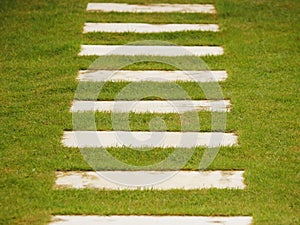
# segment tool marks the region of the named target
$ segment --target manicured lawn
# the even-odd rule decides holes
[[[253,215],[255,224],[299,224],[300,211],[299,180],[300,113],[299,106],[300,80],[299,65],[300,2],[291,0],[192,0],[164,1],[176,3],[215,3],[219,15],[179,14],[144,14],[134,15],[115,13],[86,13],[87,0],[2,0],[0,4],[1,48],[0,53],[1,111],[0,142],[1,154],[0,224],[46,224],[50,219],[51,214],[88,214],[111,215],[119,214],[168,215]],[[227,81],[220,84],[225,98],[230,99],[233,106],[232,111],[228,113],[226,131],[239,134],[239,146],[230,148],[222,148],[209,169],[233,170],[244,169],[247,189],[240,190],[150,191],[53,190],[56,170],[90,170],[90,166],[85,162],[79,150],[66,148],[61,145],[61,140],[64,130],[72,130],[72,115],[69,111],[78,83],[76,79],[78,70],[87,68],[97,57],[77,57],[81,44],[125,44],[149,39],[169,42],[178,45],[222,45],[225,50],[225,55],[216,57],[202,57],[211,69],[220,70],[225,69],[229,75]],[[155,34],[82,34],[84,22],[98,22],[198,23],[218,23],[221,28],[221,33],[186,32]],[[157,149],[147,152],[135,152],[125,149],[110,149],[111,154],[131,164],[148,164],[164,158],[172,149]],[[149,130],[149,122],[160,115],[130,114],[130,122],[132,130]],[[111,100],[129,83],[106,83],[98,100]],[[189,93],[191,99],[204,99],[205,97],[197,85],[192,83],[177,83]],[[110,113],[96,113],[97,129],[112,130]],[[161,115],[169,130],[181,130],[179,116],[174,114]],[[125,69],[175,69],[170,66],[149,62],[132,65]],[[184,169],[197,170],[204,149],[197,148],[193,156]],[[200,112],[201,131],[210,131],[210,113]],[[158,90],[167,89],[167,85],[148,83],[143,85]],[[117,2],[139,3],[143,1],[133,0]],[[128,95],[125,99],[137,99],[137,95]],[[149,2],[161,2],[154,0]]]

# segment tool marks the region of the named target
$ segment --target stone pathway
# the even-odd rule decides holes
[[[57,172],[56,177],[57,175],[56,186],[59,187],[63,187],[80,189],[87,188],[91,188],[111,190],[127,190],[150,189],[159,190],[182,189],[186,190],[210,188],[215,188],[222,189],[226,188],[237,189],[245,189],[243,174],[243,171],[179,171],[174,173],[174,171],[98,171],[96,172]],[[169,177],[165,181],[148,185],[127,185],[134,177],[133,183],[136,179],[143,180],[146,176],[148,180],[154,180],[160,175],[164,177]],[[119,184],[108,181],[107,177],[113,180],[119,180]],[[126,185],[122,185],[121,178]]]
[[[135,56],[139,55],[148,56],[205,56],[209,56],[209,55],[213,56],[222,55],[223,53],[223,48],[214,46],[139,46],[127,45],[123,46],[119,45],[82,45],[80,50],[79,56],[99,56],[112,55]]]
[[[84,33],[95,32],[105,32],[120,33],[124,32],[143,33],[153,33],[168,32],[191,31],[205,31],[216,32],[220,31],[218,25],[214,24],[156,24],[136,23],[85,23],[84,29]]]
[[[252,218],[244,216],[245,217],[215,217],[177,216],[55,216],[51,225],[142,225],[155,225],[153,224],[165,225],[214,225],[218,224],[223,225],[250,225],[252,222]]]
[[[154,148],[183,148],[206,147],[215,148],[213,147],[228,146],[232,146],[237,144],[237,136],[232,133],[210,132],[162,132],[154,131],[156,132],[128,131],[65,131],[62,142],[64,146],[69,147],[89,148],[102,147],[121,147],[123,146],[137,148],[149,147]]]
[[[87,10],[87,11],[91,11],[114,12],[125,12],[138,13],[136,12],[142,13],[140,12],[147,13],[155,13],[159,12],[160,13],[164,12],[191,13],[215,13],[215,8],[213,5],[209,4],[155,4],[139,5],[120,3],[88,3]]]
[[[85,112],[90,111],[122,113],[127,113],[131,112],[138,113],[182,113],[196,111],[194,112],[203,111],[226,112],[229,112],[231,105],[229,100],[171,100],[167,101],[161,100],[153,100],[149,101],[145,100],[143,101],[74,101],[71,108],[71,112]]]
[[[68,188],[79,189],[86,188],[116,190],[156,189],[160,190],[181,189],[188,190],[192,189],[215,188],[245,189],[243,171],[96,171],[83,172],[79,171],[56,172],[56,188]],[[86,131],[65,131],[62,141],[63,145],[70,147],[120,147],[125,146],[138,148],[147,147],[178,147],[193,148],[197,146],[217,147],[237,145],[237,136],[232,133],[210,132],[163,132],[121,131]],[[229,112],[231,104],[229,100],[219,100],[209,101],[205,100],[195,101],[173,100],[175,101],[74,101],[70,112],[97,111],[101,112],[174,113],[183,113],[189,111],[212,111]],[[225,217],[179,216],[69,216],[55,215],[50,225],[100,224],[105,225],[135,225],[140,224],[151,225],[156,223],[160,225],[184,225],[201,224],[248,225],[252,224],[252,218],[247,216]],[[94,82],[109,81],[117,82],[121,81],[138,82],[146,81],[163,82],[185,81],[204,82],[215,82],[224,81],[227,77],[226,71],[118,71],[112,74],[106,70],[88,70],[86,71],[79,71],[78,80],[84,82],[90,81]],[[129,46],[107,45],[82,45],[79,56],[99,55],[115,55],[132,56],[136,55],[175,56],[182,56],[191,55],[196,56],[223,55],[223,48],[218,46]],[[187,30],[209,31],[216,32],[220,31],[218,25],[212,24],[203,25],[183,24],[166,24],[162,25],[126,23],[85,23],[84,32],[136,32],[140,33],[155,32],[171,32]],[[201,13],[215,13],[214,5],[207,4],[167,4],[135,5],[116,3],[89,3],[86,11],[119,12],[142,12],[147,13],[156,12]],[[131,180],[155,177],[159,174],[169,178],[161,182],[144,185],[130,185]],[[113,182],[105,177],[124,179],[119,183]]]
[[[118,82],[122,81],[133,82],[142,82],[146,81],[159,82],[174,82],[178,81],[191,82],[203,82],[201,83],[210,82],[214,82],[225,81],[227,77],[227,71],[160,71],[162,70],[154,71],[130,71],[126,70],[118,71],[114,71],[102,70],[79,70],[78,80],[82,82],[98,82],[105,81]]]

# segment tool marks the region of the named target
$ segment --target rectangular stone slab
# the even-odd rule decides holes
[[[145,101],[74,101],[71,108],[71,112],[79,112],[94,111],[103,112],[126,113],[132,112],[137,113],[182,113],[194,111],[210,111],[225,112],[229,112],[231,105],[229,100],[177,100],[159,101],[155,100],[151,101]]]
[[[50,222],[50,225],[142,225],[155,225],[153,224],[162,225],[219,225],[252,225],[252,217],[242,216],[220,217],[216,216],[212,217],[198,216],[132,216],[134,215],[126,216],[81,216],[77,215],[73,216],[67,215],[57,215],[52,217],[52,222]]]
[[[170,13],[174,12],[179,13],[209,13],[211,14],[216,13],[215,7],[213,5],[209,4],[154,4],[138,5],[122,3],[88,3],[87,7],[87,11],[91,11],[114,12],[120,12],[143,13]]]
[[[144,33],[151,33],[170,32],[193,31],[203,31],[218,32],[219,30],[219,26],[215,24],[157,24],[135,23],[85,23],[84,29],[83,33],[96,32],[106,32],[121,33],[125,32]]]
[[[228,146],[232,146],[237,144],[237,136],[232,133],[210,132],[170,132],[126,131],[65,131],[62,140],[63,145],[67,147],[78,147],[82,148],[87,147],[120,147],[124,146],[136,148],[151,147],[160,147],[162,148],[171,147],[178,148],[176,147],[191,148],[201,146],[211,147]]]
[[[190,82],[217,82],[226,80],[227,76],[227,71],[157,71],[153,70],[145,71],[138,71],[120,70],[116,71],[104,70],[80,70],[78,76],[78,80],[83,82],[88,81],[94,82],[107,81],[117,82],[121,81],[136,82],[152,81],[153,82],[173,82],[177,81]]]
[[[140,46],[118,45],[82,45],[80,50],[79,56],[94,56],[115,55],[134,56],[138,55],[151,56],[208,56],[223,55],[223,48],[215,46]]]
[[[98,172],[90,171],[71,171],[63,172],[56,172],[56,187],[81,189],[86,188],[91,188],[113,190],[135,190],[139,189],[143,190],[148,189],[160,190],[181,189],[186,190],[215,188],[222,189],[228,188],[233,189],[244,189],[245,187],[243,175],[244,171],[96,171]]]

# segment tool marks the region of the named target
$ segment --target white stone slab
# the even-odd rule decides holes
[[[210,132],[159,132],[125,131],[65,131],[62,140],[63,145],[67,147],[78,147],[82,148],[87,147],[120,147],[124,146],[136,148],[149,147],[177,147],[192,148],[198,146],[216,147],[221,146],[231,146],[237,144],[237,136],[232,133]]]
[[[135,23],[85,23],[84,29],[83,33],[94,32],[108,32],[121,33],[125,32],[144,33],[152,33],[169,32],[192,31],[203,31],[218,32],[220,27],[216,24],[157,24]]]
[[[146,81],[159,82],[173,82],[177,81],[192,82],[217,82],[226,80],[227,76],[227,71],[135,71],[121,70],[117,71],[101,70],[79,70],[78,80],[83,82],[88,81],[93,82],[108,81],[117,82],[121,81],[134,82],[142,82]]]
[[[245,187],[243,175],[244,171],[101,171],[93,172],[70,171],[66,172],[56,172],[56,187],[73,188],[79,189],[88,188],[115,190],[121,190],[152,189],[159,190],[182,189],[186,190],[215,188],[222,189],[228,188],[233,189],[244,189]],[[152,180],[154,182],[148,182]]]
[[[77,216],[61,215],[57,215],[52,218],[52,222],[50,222],[50,225],[142,225],[155,225],[153,224],[162,225],[217,225],[252,225],[252,217],[242,216],[225,217],[221,217],[213,216],[215,217],[195,216],[132,216],[134,215],[128,216],[83,216],[75,215]]]
[[[210,111],[225,112],[229,112],[231,105],[229,100],[180,100],[158,101],[159,100],[148,101],[143,101],[74,101],[71,108],[71,112],[83,112],[90,111],[122,113],[127,113],[131,112],[138,113],[182,113],[194,111]]]
[[[176,12],[185,13],[208,13],[212,14],[216,12],[215,8],[213,5],[209,4],[151,4],[139,5],[120,3],[88,3],[87,7],[87,11],[91,11],[114,12],[120,12],[143,13],[155,13],[153,12],[166,13]]]
[[[109,55],[116,55],[133,56],[137,55],[154,56],[194,56],[223,55],[223,48],[215,46],[141,46],[119,45],[82,45],[80,50],[79,56],[89,56],[94,55],[98,56]]]

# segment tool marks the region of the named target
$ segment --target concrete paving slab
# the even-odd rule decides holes
[[[229,188],[232,189],[244,189],[245,187],[243,175],[244,171],[96,171],[98,172],[90,171],[71,171],[63,172],[56,172],[56,188],[73,188],[77,189],[90,188],[112,190],[135,190],[139,189],[143,190],[148,189],[160,190],[181,189],[187,190],[216,188],[221,189]],[[166,178],[161,180],[162,177]],[[148,182],[152,180],[154,182]]]
[[[135,23],[85,23],[84,29],[83,33],[96,32],[106,32],[121,33],[125,32],[144,33],[150,33],[171,32],[194,31],[203,31],[218,32],[220,27],[216,24],[157,24]]]
[[[120,12],[143,13],[169,13],[173,12],[180,13],[207,13],[212,14],[216,13],[216,11],[214,5],[210,4],[151,4],[139,5],[120,3],[88,3],[87,7],[87,11],[91,11],[114,12]]]
[[[164,132],[122,131],[65,131],[63,136],[62,143],[65,147],[77,147],[81,148],[88,147],[122,147],[124,146],[136,148],[151,147],[159,147],[163,148],[170,147],[179,148],[177,147],[190,148],[201,146],[209,147],[230,146],[237,145],[237,136],[232,133],[210,132]]]
[[[94,82],[108,81],[117,82],[121,81],[134,82],[143,82],[147,81],[158,82],[174,82],[178,81],[189,82],[216,82],[225,81],[228,75],[226,71],[153,71],[138,71],[120,70],[116,71],[104,70],[80,70],[78,76],[79,81],[87,82],[85,81]]]
[[[77,215],[73,216],[67,215],[57,215],[52,217],[52,222],[50,222],[50,225],[81,225],[85,224],[92,225],[142,225],[151,225],[155,224],[160,225],[212,225],[220,224],[218,225],[252,225],[252,217],[242,216],[220,217],[216,216],[212,217],[198,216],[132,216],[134,215],[128,216],[81,216]]]
[[[182,113],[194,111],[201,111],[228,112],[229,112],[231,105],[229,100],[179,100],[159,101],[155,100],[151,101],[145,101],[74,101],[71,108],[71,112],[84,112],[91,111],[121,113],[127,113],[131,112],[140,113]]]
[[[82,45],[80,50],[79,56],[92,56],[115,55],[134,56],[138,55],[153,56],[208,56],[223,55],[223,48],[215,46],[141,46],[119,45]]]

